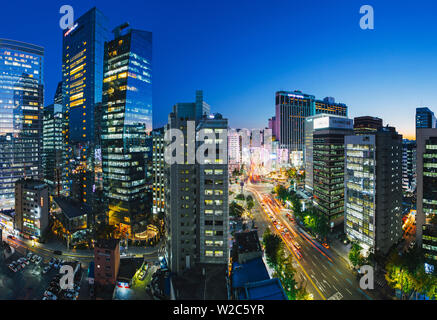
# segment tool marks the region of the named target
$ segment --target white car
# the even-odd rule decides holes
[[[46,266],[43,270],[42,272],[43,274],[47,273],[50,269],[50,266]]]

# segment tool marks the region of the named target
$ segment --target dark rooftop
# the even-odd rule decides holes
[[[115,239],[98,239],[95,245],[95,248],[106,249],[110,250],[114,250],[118,244],[119,242],[119,240]]]
[[[234,237],[235,241],[235,247],[237,250],[237,254],[252,252],[257,252],[262,251],[261,245],[260,244],[258,234],[256,230],[251,231],[235,233]]]
[[[53,198],[56,203],[61,209],[62,211],[69,219],[81,216],[86,214],[90,214],[91,210],[90,206],[82,203],[80,203],[64,197],[55,197]]]
[[[145,259],[141,258],[121,258],[120,261],[119,274],[118,272],[117,280],[124,280],[128,282],[132,279],[136,272],[142,265]]]
[[[183,274],[172,277],[172,281],[175,292],[176,299],[181,300],[227,300],[228,298],[226,279],[227,269],[227,265],[203,264],[194,267],[185,271]],[[205,268],[205,276],[202,275],[202,268]]]

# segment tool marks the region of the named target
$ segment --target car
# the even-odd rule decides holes
[[[37,256],[34,261],[36,264],[40,264],[42,261],[43,260],[42,257],[38,256]]]
[[[8,266],[10,270],[14,272],[14,273],[18,271],[17,270],[16,268],[13,264],[9,264],[9,266]]]
[[[26,257],[26,258],[30,260],[32,258],[33,254],[30,252],[29,252]]]
[[[49,265],[52,266],[55,264],[56,259],[55,258],[51,258],[49,262]]]
[[[328,249],[331,247],[325,242],[321,244],[323,245],[322,246]]]
[[[51,268],[49,267],[51,266],[47,266],[43,269],[42,273],[43,271],[43,274],[47,273]]]
[[[143,270],[139,273],[138,277],[140,281],[141,279],[141,281],[144,280],[145,276],[146,276],[146,272]]]
[[[44,297],[43,295],[42,300],[50,300],[45,296]]]

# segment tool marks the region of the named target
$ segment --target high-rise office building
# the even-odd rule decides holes
[[[60,189],[62,158],[63,137],[62,132],[63,118],[62,109],[62,105],[56,104],[52,104],[45,107],[43,113],[43,128],[42,141],[43,145],[42,150],[42,164],[44,181],[48,184],[53,194],[59,195]]]
[[[436,128],[436,118],[434,114],[429,108],[425,107],[420,107],[422,108],[416,108],[416,129],[421,128]]]
[[[152,128],[152,33],[134,29],[127,29],[128,24],[124,24],[114,30],[115,39],[105,44],[105,53],[103,99],[102,148],[104,195],[108,202],[109,216],[109,223],[118,227],[125,234],[131,236],[136,232],[145,230],[136,230],[139,222],[143,221],[150,212],[146,212],[146,185],[147,155],[146,139]]]
[[[368,116],[362,116],[360,117],[355,117],[354,120],[354,133],[357,134],[367,134],[376,132],[380,128],[383,126],[383,122],[381,118],[374,117]]]
[[[48,218],[49,206],[49,197],[48,186],[41,181],[29,178],[30,179],[21,179],[16,182],[15,189],[15,227],[26,239],[41,239],[49,224]]]
[[[240,170],[241,162],[241,138],[239,133],[234,129],[229,129],[228,132],[228,164],[229,173],[231,173],[235,170]]]
[[[417,153],[417,203],[416,226],[416,239],[418,244],[424,251],[426,261],[434,270],[437,266],[437,128],[418,128],[416,131]]]
[[[96,8],[92,8],[76,20],[71,27],[63,31],[62,70],[63,74],[62,87],[64,123],[63,127],[64,137],[62,182],[63,186],[63,194],[92,206],[95,184],[94,164],[95,152],[94,145],[95,123],[94,118],[96,105],[102,101],[103,72],[104,44],[109,38],[107,27],[107,18]]]
[[[410,140],[404,139],[403,142],[402,170],[403,172],[402,184],[403,190],[409,192],[413,192],[416,188],[416,140]]]
[[[41,148],[42,122],[44,79],[43,71],[44,63],[44,48],[35,45],[17,41],[0,39],[0,209],[13,209],[15,205],[14,193],[15,183],[18,179],[25,177],[38,178],[42,177],[41,164]]]
[[[343,116],[347,116],[347,105],[335,102],[334,98],[329,97],[322,100],[316,100],[315,96],[306,94],[299,91],[290,92],[280,91],[276,93],[276,112],[275,116],[277,133],[276,137],[280,142],[281,147],[288,149],[291,156],[294,153],[300,154],[300,158],[303,158],[304,143],[304,122],[306,117],[322,113]]]
[[[62,87],[62,81],[60,81],[57,86],[55,93],[54,100],[54,104],[62,105],[63,104]]]
[[[402,137],[391,127],[382,127],[376,133],[347,136],[345,138],[345,232],[349,239],[357,242],[369,252],[380,252],[385,255],[392,245],[396,243],[402,236],[402,189],[401,185],[402,177]]]
[[[314,194],[314,201],[318,210],[324,214],[328,219],[330,223],[338,224],[343,222],[344,206],[344,136],[353,134],[353,121],[345,117],[329,115],[316,115],[305,119],[306,147],[306,160],[305,167],[306,171],[305,182],[306,189]]]
[[[159,128],[152,131],[153,146],[152,155],[152,174],[153,184],[152,186],[153,194],[152,198],[153,204],[152,210],[153,214],[161,215],[165,213],[165,170],[164,149],[165,145],[164,136],[164,128]]]
[[[180,129],[187,138],[187,132],[193,129],[199,134],[201,129],[216,136],[215,140],[204,143],[223,144],[225,148],[216,153],[214,162],[207,158],[203,163],[188,161],[190,152],[198,152],[202,143],[196,139],[195,150],[185,150],[184,163],[167,163],[166,210],[167,244],[167,258],[171,271],[178,273],[197,264],[220,264],[227,265],[228,253],[229,218],[228,213],[228,170],[226,148],[228,122],[220,114],[210,115],[210,106],[204,102],[202,91],[197,91],[195,103],[179,103],[174,106],[165,130]]]

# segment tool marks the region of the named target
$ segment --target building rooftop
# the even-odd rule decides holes
[[[236,234],[234,235],[235,241],[235,249],[236,247],[238,253],[242,253],[253,252],[262,251],[258,236],[258,234],[256,230],[252,230],[254,231],[234,233]]]
[[[181,300],[227,300],[228,298],[226,274],[227,274],[227,266],[223,264],[200,264],[178,275],[173,275],[171,280],[175,291],[176,299]],[[205,275],[203,275],[202,269],[205,268]]]
[[[244,286],[244,291],[241,291],[240,299],[243,300],[288,300],[288,299],[278,278],[274,278],[266,280],[252,283],[251,283]]]
[[[257,258],[249,261],[245,263],[241,264],[235,261],[232,266],[232,288],[243,288],[246,284],[270,279],[269,275],[262,258]]]
[[[118,281],[123,281],[128,282],[132,279],[136,272],[142,265],[145,259],[141,258],[122,258],[121,260],[120,258],[120,263],[119,270],[117,278]]]
[[[53,198],[56,203],[61,209],[62,211],[69,219],[87,214],[91,212],[91,208],[88,205],[74,201],[70,199],[63,197],[55,197]]]
[[[24,178],[22,179],[21,179],[16,182],[17,184],[21,184],[23,188],[28,189],[36,190],[40,190],[46,188],[48,188],[47,184],[46,184],[42,181],[31,178]]]

